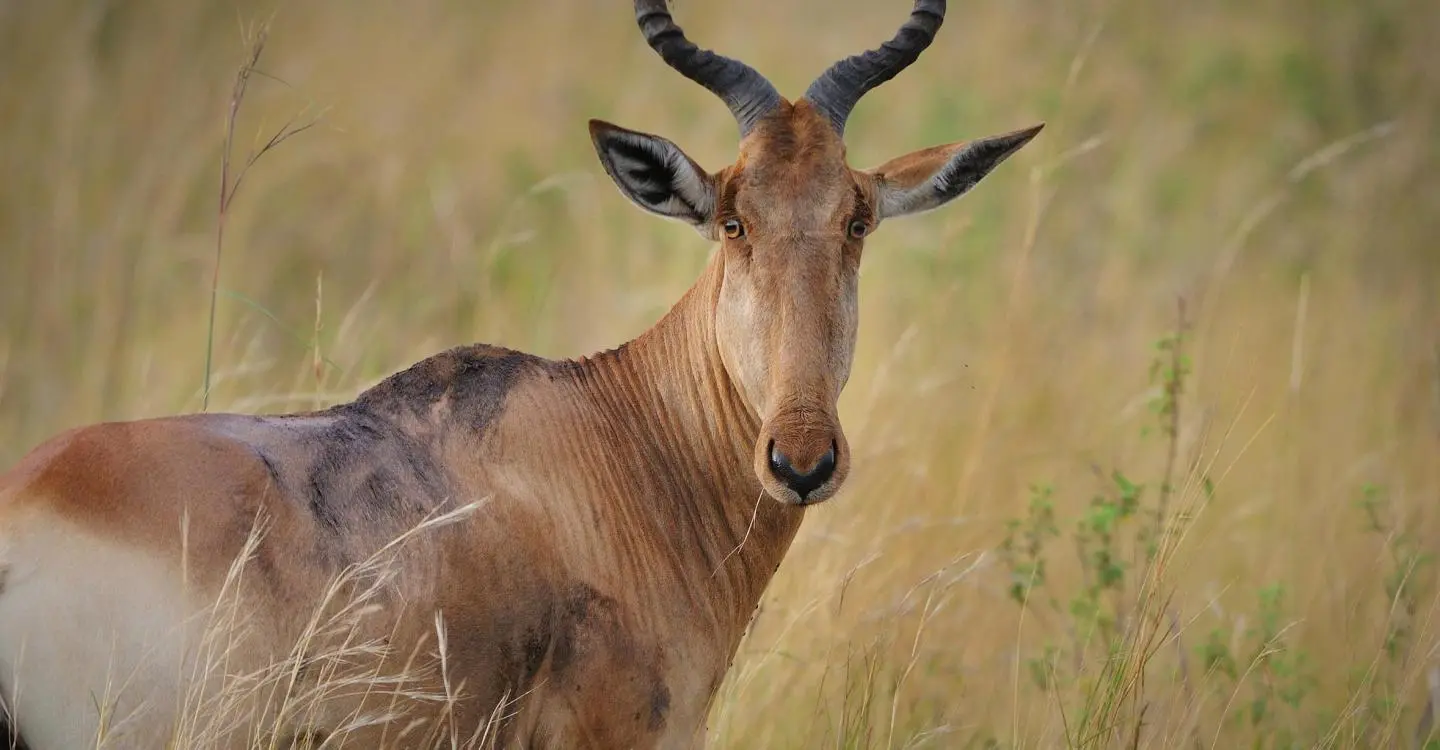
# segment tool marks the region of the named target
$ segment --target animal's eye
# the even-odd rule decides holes
[[[730,239],[737,239],[745,235],[745,230],[743,225],[738,219],[728,219],[723,223],[722,228],[726,237]]]
[[[848,230],[851,237],[856,238],[861,238],[865,236],[869,230],[869,226],[864,220],[856,219],[850,222]]]

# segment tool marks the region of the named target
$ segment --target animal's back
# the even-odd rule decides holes
[[[163,747],[171,740],[177,720],[194,720],[217,707],[208,681],[292,658],[301,687],[345,676],[317,673],[329,644],[309,630],[344,630],[347,599],[369,595],[368,609],[433,611],[446,594],[438,571],[448,563],[446,549],[424,536],[386,547],[415,527],[476,498],[445,469],[444,430],[425,428],[433,410],[464,404],[471,435],[502,410],[505,388],[528,363],[496,358],[505,351],[479,347],[440,354],[398,374],[350,403],[314,414],[264,417],[218,414],[101,424],[72,430],[40,445],[0,479],[0,694],[33,749],[93,746],[98,732],[109,738],[106,747]],[[363,624],[358,616],[339,640],[351,639],[355,654],[332,662],[362,659],[393,638],[434,650],[434,615],[425,615],[423,633]],[[260,711],[278,699],[257,689],[253,705],[226,705],[231,712]],[[320,723],[338,724],[359,704],[337,701]],[[287,653],[288,645],[304,639],[313,651]],[[348,569],[350,586],[331,587]],[[455,540],[453,528],[427,532]],[[210,731],[181,725],[180,733]]]

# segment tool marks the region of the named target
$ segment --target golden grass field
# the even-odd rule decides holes
[[[846,133],[856,167],[924,146],[1048,122],[1040,137],[954,206],[886,224],[866,246],[859,353],[840,411],[855,453],[852,477],[838,498],[813,510],[765,599],[710,721],[714,747],[1413,747],[1424,741],[1429,672],[1440,669],[1440,609],[1433,552],[1440,543],[1440,99],[1440,3],[1207,0],[1169,9],[1139,0],[954,3],[937,41],[911,69],[864,98]],[[665,67],[640,39],[627,2],[291,0],[274,13],[267,47],[238,118],[235,160],[288,121],[318,124],[263,156],[248,173],[229,213],[219,269],[209,410],[276,412],[326,406],[444,347],[482,340],[559,358],[611,347],[651,325],[699,274],[710,248],[688,228],[634,210],[601,172],[584,125],[591,116],[670,137],[710,169],[734,158],[735,124],[715,97]],[[73,425],[202,409],[225,117],[236,70],[273,6],[244,0],[0,3],[0,462],[7,466],[45,437]],[[890,38],[909,10],[906,0],[681,0],[674,13],[694,41],[750,62],[793,97],[833,60]],[[1003,548],[1008,530],[1048,488],[1055,518],[1042,582]],[[1187,328],[1178,391],[1160,341],[1177,328],[1182,299]],[[1127,482],[1143,486],[1134,515],[1118,514]],[[1113,552],[1107,584],[1097,585],[1096,550]],[[1146,565],[1146,535],[1164,530],[1155,563]],[[1009,593],[1034,581],[1025,607]],[[1167,494],[1165,522],[1146,520]]]

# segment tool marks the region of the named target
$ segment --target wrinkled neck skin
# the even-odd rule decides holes
[[[752,459],[762,422],[755,407],[747,402],[722,361],[716,339],[715,310],[724,273],[724,253],[716,252],[699,280],[663,319],[640,337],[619,348],[579,360],[574,385],[597,410],[602,429],[626,445],[592,444],[588,448],[612,458],[591,463],[615,468],[617,455],[642,463],[626,477],[598,478],[604,486],[588,497],[603,498],[604,507],[597,508],[595,535],[586,542],[618,553],[616,574],[640,596],[655,596],[636,609],[660,615],[666,601],[688,614],[683,620],[714,629],[706,640],[723,648],[727,664],[764,591],[799,529],[805,509],[782,504],[764,493],[754,471]]]

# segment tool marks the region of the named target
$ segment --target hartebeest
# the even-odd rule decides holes
[[[0,479],[0,685],[12,725],[35,750],[75,750],[106,734],[111,747],[162,748],[193,703],[187,703],[204,614],[225,596],[240,599],[246,619],[224,651],[219,690],[289,655],[332,580],[432,514],[475,501],[475,511],[405,540],[348,638],[378,646],[357,670],[375,678],[366,690],[338,690],[300,712],[269,714],[282,745],[297,737],[344,739],[353,747],[416,743],[403,730],[417,721],[447,721],[462,742],[483,725],[500,746],[633,748],[701,746],[708,711],[753,611],[810,506],[832,497],[846,479],[851,455],[835,411],[850,370],[857,331],[857,284],[863,241],[887,218],[933,209],[959,196],[1036,135],[1039,126],[985,139],[927,148],[862,172],[848,167],[842,131],[859,98],[914,62],[942,24],[944,0],[920,0],[891,42],[831,66],[795,103],[785,99],[754,69],[689,43],[661,0],[635,0],[636,17],[645,39],[668,65],[722,98],[740,125],[739,157],[721,171],[708,173],[669,140],[592,120],[589,131],[605,171],[628,198],[647,211],[688,223],[720,246],[698,281],[652,329],[619,348],[576,360],[553,361],[485,344],[456,348],[421,361],[338,406],[312,413],[275,416],[202,414],[82,427],[47,441]],[[292,693],[335,674],[307,667],[302,658],[285,686]],[[426,683],[385,695],[385,677],[403,674]],[[438,657],[438,666],[413,676],[416,654]],[[242,725],[224,743],[253,742]],[[448,694],[443,706],[413,696]]]

